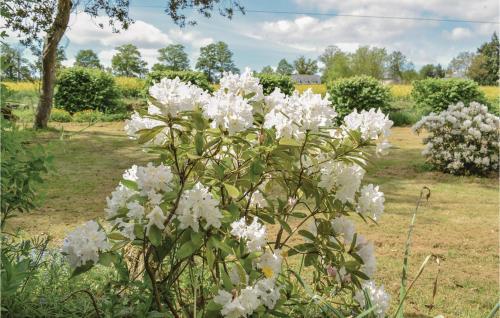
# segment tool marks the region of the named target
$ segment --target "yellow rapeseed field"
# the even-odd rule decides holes
[[[120,77],[116,77],[116,82],[119,87],[128,90],[141,90],[144,86],[144,80],[136,78]],[[24,82],[3,82],[8,88],[14,91],[37,91],[39,88],[39,81],[31,82],[26,81]],[[397,98],[402,98],[409,97],[412,89],[412,85],[390,85],[390,90],[392,95]],[[295,86],[298,91],[302,92],[311,87],[314,93],[318,93],[324,95],[326,92],[326,84],[296,84]],[[480,88],[485,94],[488,99],[500,98],[500,87],[496,86],[481,86]],[[216,84],[214,88],[218,88]]]

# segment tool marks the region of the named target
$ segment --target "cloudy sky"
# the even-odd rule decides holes
[[[109,28],[100,29],[97,25],[107,21],[105,17],[93,19],[82,13],[72,15],[68,30],[61,43],[66,47],[67,65],[72,64],[77,50],[90,48],[97,52],[103,64],[109,65],[115,47],[127,43],[132,43],[137,46],[150,67],[156,62],[157,50],[171,43],[180,43],[184,45],[194,66],[200,47],[216,41],[225,41],[234,54],[234,60],[239,68],[248,66],[259,71],[265,65],[275,66],[282,57],[292,60],[301,55],[315,59],[329,45],[336,45],[351,52],[361,45],[385,46],[389,51],[400,50],[418,67],[428,63],[440,63],[444,65],[461,51],[474,51],[483,42],[488,41],[493,32],[499,28],[499,24],[478,24],[459,22],[422,21],[317,15],[312,13],[329,13],[349,15],[436,18],[482,21],[499,21],[499,0],[297,0],[284,1],[278,0],[241,0],[247,10],[282,11],[293,12],[285,14],[249,12],[245,15],[237,14],[232,21],[216,15],[211,19],[199,17],[197,25],[180,28],[172,23],[163,11],[166,0],[131,0],[130,13],[135,22],[129,29],[118,34],[112,33]]]

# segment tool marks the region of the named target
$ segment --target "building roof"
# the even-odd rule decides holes
[[[318,75],[312,75],[298,74],[294,74],[292,75],[291,76],[292,80],[297,83],[321,83],[321,77]]]

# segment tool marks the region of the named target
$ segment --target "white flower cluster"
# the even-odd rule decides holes
[[[183,229],[190,227],[197,233],[199,230],[199,223],[201,218],[205,221],[204,230],[211,226],[219,229],[221,225],[222,214],[217,206],[218,206],[219,202],[213,198],[208,189],[198,182],[192,189],[184,192],[181,197],[176,211],[177,217],[180,223],[180,228]]]
[[[98,262],[99,258],[99,251],[104,252],[110,249],[110,245],[105,232],[101,230],[98,223],[94,221],[88,221],[88,222],[78,227],[65,238],[62,247],[62,253],[67,256],[70,266],[74,268],[84,265],[89,261]]]
[[[387,153],[388,148],[390,148],[387,138],[390,134],[390,129],[394,123],[379,109],[376,112],[373,108],[368,111],[362,110],[359,114],[356,110],[350,114],[344,117],[344,122],[342,128],[345,130],[359,130],[361,133],[361,138],[364,140],[377,140],[377,153],[383,155]]]
[[[142,224],[146,222],[147,234],[153,224],[159,229],[163,229],[166,218],[163,211],[160,206],[163,201],[163,195],[167,192],[172,190],[171,186],[174,177],[169,167],[162,164],[155,166],[150,162],[145,166],[133,166],[124,172],[123,179],[137,183],[137,190],[133,190],[121,182],[118,186],[107,199],[106,218],[118,227],[123,235],[131,240],[135,240],[134,224]],[[131,198],[141,196],[146,200],[143,204]]]
[[[278,88],[273,93],[266,98],[266,103],[269,108],[269,112],[265,115],[264,128],[276,128],[276,138],[286,137],[287,138],[304,139],[306,131],[311,131],[316,132],[322,127],[326,127],[332,125],[337,114],[331,105],[327,95],[323,98],[318,94],[313,94],[311,89],[306,90],[304,93],[300,94],[296,91],[290,96],[285,96]]]
[[[358,191],[365,173],[365,170],[355,163],[349,164],[342,162],[326,162],[320,165],[320,172],[321,174],[318,186],[327,190],[330,191],[335,188],[335,197],[344,203],[348,202],[355,203],[355,193]]]
[[[379,191],[379,186],[374,186],[373,184],[369,184],[362,187],[360,191],[360,195],[358,199],[357,212],[363,215],[367,215],[371,217],[376,221],[381,215],[384,211],[384,204],[385,200],[384,193]]]
[[[280,297],[280,287],[276,285],[276,280],[281,271],[282,258],[280,249],[272,252],[268,249],[258,258],[254,262],[254,266],[262,271],[265,278],[258,279],[254,284],[245,286],[239,290],[233,288],[233,295],[225,290],[219,290],[219,294],[214,297],[214,302],[223,306],[221,312],[224,317],[231,318],[245,317],[249,316],[262,305],[270,309],[273,309]],[[231,234],[239,238],[245,239],[248,251],[250,252],[262,250],[266,244],[266,227],[259,223],[256,217],[250,225],[245,224],[247,219],[243,218],[231,224],[232,229]],[[241,281],[238,276],[231,279],[234,285],[239,285]]]
[[[240,95],[235,94],[231,92],[226,92],[222,90],[218,90],[212,97],[206,100],[203,106],[203,112],[206,117],[212,120],[211,126],[214,128],[218,127],[228,131],[231,135],[249,128],[252,127],[253,119],[252,106],[249,104],[247,99],[245,99]]]
[[[259,101],[264,98],[263,89],[259,82],[258,78],[254,77],[250,68],[246,68],[244,72],[240,75],[229,72],[224,72],[222,77],[220,81],[220,90],[227,91],[236,95],[247,96],[253,93],[253,96],[249,99],[252,101]]]
[[[385,313],[386,313],[389,307],[390,303],[390,294],[386,293],[383,286],[377,287],[373,281],[367,281],[362,286],[362,290],[357,290],[354,299],[361,305],[363,309],[366,305],[366,301],[364,292],[365,290],[370,300],[371,304],[374,308],[374,312],[378,318],[382,318],[386,317]]]
[[[192,111],[196,109],[197,105],[201,103],[206,98],[205,93],[202,89],[195,85],[183,82],[177,77],[173,79],[164,78],[159,82],[150,87],[149,92],[150,96],[156,100],[155,104],[162,115],[178,116],[180,112],[188,111]]]
[[[499,157],[499,144],[498,137],[500,125],[499,117],[489,113],[486,106],[473,102],[466,106],[462,102],[449,106],[447,110],[437,114],[432,113],[424,117],[414,125],[413,130],[417,132],[424,130],[429,131],[429,136],[423,140],[426,146],[422,153],[432,165],[446,172],[457,174],[465,174],[476,173],[483,174],[498,169]]]
[[[140,116],[137,112],[134,112],[130,119],[126,120],[125,123],[124,129],[130,139],[138,139],[138,132],[142,130],[156,128],[154,127],[165,126],[161,132],[157,134],[151,143],[155,145],[162,145],[166,139],[170,129],[166,127],[164,122],[144,116]],[[150,106],[148,109],[153,110],[149,113],[154,112],[155,106]]]
[[[358,234],[356,238],[356,242],[355,249],[356,253],[360,256],[363,261],[363,265],[361,271],[369,277],[373,277],[376,269],[376,264],[375,251],[374,247],[373,242],[369,241],[362,235]],[[346,246],[350,245],[354,237],[355,231],[355,227],[354,223],[344,216],[334,218],[331,222],[334,233],[337,236],[330,238],[333,240],[338,237],[342,237]],[[344,271],[345,273],[345,268],[341,268],[340,272]]]

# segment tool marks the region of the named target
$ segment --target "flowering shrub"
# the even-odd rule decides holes
[[[145,114],[134,113],[125,128],[130,137],[142,143],[147,150],[160,155],[159,162],[129,168],[123,175],[123,179],[107,199],[106,219],[111,225],[103,227],[93,220],[73,231],[64,242],[63,251],[77,274],[99,263],[105,265],[114,264],[122,273],[127,249],[135,250],[145,268],[136,275],[127,275],[112,285],[120,288],[121,297],[126,297],[123,291],[137,285],[144,273],[144,293],[151,296],[151,305],[134,307],[130,310],[168,311],[167,316],[212,317],[302,317],[351,315],[372,308],[371,316],[384,317],[390,297],[372,281],[376,266],[373,243],[357,232],[349,215],[355,215],[367,221],[378,220],[383,212],[384,195],[376,185],[363,185],[366,163],[373,152],[385,153],[388,146],[386,139],[392,124],[381,112],[372,110],[349,114],[342,125],[334,125],[336,113],[327,99],[308,91],[287,96],[277,90],[265,97],[258,79],[246,72],[241,75],[227,74],[221,79],[220,89],[211,94],[191,84],[165,78],[151,87],[149,108]],[[145,316],[144,312],[133,312],[130,316]],[[303,268],[312,268],[306,274]]]
[[[466,106],[462,102],[449,106],[448,109],[438,114],[433,113],[422,118],[412,129],[417,132],[424,130],[429,131],[429,136],[424,139],[426,146],[422,153],[432,165],[443,171],[456,174],[484,174],[498,169],[498,161],[499,145],[498,141],[499,123],[499,118],[488,112],[487,107],[478,103],[473,102]]]

